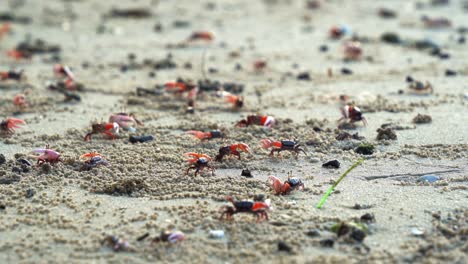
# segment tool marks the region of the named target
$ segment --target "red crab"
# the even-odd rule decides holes
[[[11,27],[9,23],[4,23],[0,28],[0,39],[2,39],[4,35],[6,35],[9,31],[10,33],[10,29]]]
[[[196,137],[197,138],[201,140],[206,140],[216,138],[223,138],[224,136],[223,132],[219,130],[213,130],[208,132],[204,132],[200,131],[190,130],[191,131],[187,131],[186,133]]]
[[[362,52],[361,43],[356,41],[349,41],[344,44],[344,49],[345,59],[352,60],[357,60],[361,58],[362,54]]]
[[[53,69],[54,73],[60,77],[66,77],[72,80],[75,80],[75,76],[73,72],[72,72],[70,67],[65,65],[57,64],[53,66]]]
[[[300,179],[295,177],[291,177],[290,173],[287,180],[283,182],[278,178],[274,176],[269,176],[269,181],[270,179],[271,186],[276,193],[276,195],[284,195],[288,194],[292,191],[298,189],[296,190],[300,190],[304,189],[304,185]]]
[[[39,166],[43,164],[44,163],[48,163],[52,165],[54,165],[59,162],[61,162],[60,155],[61,154],[51,149],[49,149],[49,144],[48,146],[47,144],[45,149],[36,149],[32,152],[38,154],[43,154],[37,157],[38,161],[37,162],[37,166]]]
[[[208,42],[212,42],[210,41],[214,40],[214,35],[212,32],[206,31],[195,31],[197,32],[193,32],[188,39],[188,41],[203,40]]]
[[[270,116],[252,115],[250,115],[246,117],[248,118],[242,120],[238,122],[236,126],[242,127],[246,127],[250,125],[258,125],[270,128],[275,124],[275,120],[274,117]]]
[[[267,66],[267,62],[264,60],[258,60],[253,63],[253,67],[256,72],[260,72],[264,70]]]
[[[0,80],[4,81],[5,80],[11,80],[20,81],[24,76],[23,74],[24,70],[22,69],[18,70],[11,70],[4,72],[0,72]]]
[[[258,201],[254,202],[250,201],[235,201],[230,195],[226,199],[231,202],[233,206],[223,206],[222,209],[223,211],[221,215],[220,219],[226,218],[228,220],[233,220],[233,215],[239,213],[250,213],[256,215],[257,219],[256,221],[259,222],[262,220],[268,220],[268,216],[267,212],[270,208],[270,200],[268,199],[265,201]]]
[[[15,107],[19,109],[23,109],[29,106],[28,102],[26,101],[26,97],[30,92],[30,90],[26,90],[24,93],[16,94],[13,98],[13,103]]]
[[[187,169],[186,174],[187,175],[188,175],[190,170],[195,169],[195,173],[194,176],[198,176],[196,175],[201,171],[206,168],[210,170],[211,170],[213,176],[214,174],[215,169],[210,164],[210,160],[211,162],[212,158],[205,154],[201,154],[192,152],[189,152],[184,154],[190,158],[187,160],[191,166]]]
[[[241,159],[240,152],[244,152],[249,153],[250,149],[248,145],[244,143],[235,143],[237,144],[232,144],[228,146],[224,146],[219,149],[219,153],[215,158],[216,161],[221,162],[226,155],[233,155],[238,156],[239,161]]]
[[[345,122],[349,119],[351,123],[357,122],[358,121],[362,121],[364,125],[367,125],[367,121],[362,114],[360,109],[357,107],[353,105],[346,105],[341,109],[342,117],[337,121],[341,124],[340,125]]]
[[[85,141],[90,141],[93,134],[95,134],[102,133],[107,135],[113,139],[117,138],[116,134],[118,134],[119,130],[119,125],[115,122],[111,123],[96,123],[92,124],[92,131],[87,134],[84,138]]]
[[[226,102],[231,104],[233,108],[234,109],[238,109],[243,107],[244,103],[243,97],[241,96],[235,95],[225,91],[219,91],[217,94],[218,96],[223,97],[226,99]]]
[[[269,139],[263,139],[261,142],[264,149],[272,148],[271,153],[270,151],[270,156],[274,156],[274,152],[278,152],[278,155],[280,155],[280,152],[285,150],[290,151],[295,153],[296,157],[298,156],[299,152],[301,152],[302,151],[306,156],[307,154],[300,144],[295,141],[290,140],[274,141],[273,141]]]
[[[0,122],[0,130],[6,133],[7,134],[14,134],[16,128],[21,128],[21,126],[19,125],[25,124],[25,121],[24,121],[20,119],[12,118],[7,118],[7,119]]]

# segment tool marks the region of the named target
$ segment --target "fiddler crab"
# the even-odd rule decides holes
[[[345,59],[350,60],[357,60],[361,58],[362,54],[362,52],[361,43],[356,41],[349,41],[344,44],[344,51]]]
[[[239,213],[249,213],[254,214],[257,218],[256,222],[259,222],[263,220],[268,220],[268,216],[267,211],[271,209],[270,200],[268,199],[264,201],[235,201],[231,196],[227,196],[226,200],[232,203],[232,206],[223,206],[222,209],[223,211],[220,217],[220,221],[225,217],[226,220],[233,220],[233,215]]]
[[[135,114],[131,113],[130,114],[124,113],[115,113],[117,114],[112,114],[109,118],[109,123],[116,123],[121,127],[126,130],[128,130],[132,132],[136,131],[136,129],[130,126],[133,124],[142,126],[144,125],[141,121],[136,118]]]
[[[185,235],[183,232],[179,231],[172,231],[174,232],[166,231],[162,231],[160,235],[156,237],[151,241],[152,243],[163,242],[176,243],[185,240]]]
[[[0,72],[0,80],[4,81],[7,80],[22,81],[20,80],[24,79],[24,70],[22,69],[18,69],[20,70],[11,70],[4,72]]]
[[[75,82],[75,76],[70,67],[65,65],[57,64],[53,66],[53,69],[54,73],[59,77],[65,77],[64,85],[67,89],[72,90],[76,90],[77,86]]]
[[[40,166],[45,163],[50,163],[48,164],[54,165],[62,161],[60,158],[61,154],[49,148],[49,145],[46,145],[45,149],[37,149],[33,150],[33,153],[39,154],[43,154],[41,155],[36,157],[37,159],[37,166]]]
[[[81,159],[85,159],[84,163],[80,169],[80,171],[88,171],[96,167],[101,166],[101,165],[106,166],[109,164],[108,161],[104,159],[104,157],[100,154],[96,152],[90,152],[92,153],[87,153],[80,156]]]
[[[186,161],[188,161],[190,165],[188,169],[186,171],[186,175],[188,175],[190,170],[195,169],[195,173],[194,176],[198,176],[196,175],[201,171],[206,168],[206,169],[211,170],[213,176],[214,174],[215,169],[210,164],[210,160],[211,162],[212,158],[205,154],[201,154],[193,152],[188,152],[190,153],[185,153],[186,156],[190,158]]]
[[[266,127],[271,128],[275,123],[275,118],[271,116],[254,115],[250,115],[246,117],[248,118],[242,120],[238,122],[236,126],[242,127],[246,127],[252,125],[257,125]]]
[[[363,115],[362,114],[361,110],[357,107],[353,105],[347,105],[342,107],[341,111],[342,117],[338,120],[339,124],[339,128],[341,126],[348,120],[352,123],[360,121],[362,121],[365,126],[367,125],[367,121]]]
[[[210,42],[214,40],[214,35],[212,32],[206,31],[194,31],[190,36],[187,41],[192,41],[201,40],[205,41]]]
[[[175,81],[171,81],[167,82],[164,84],[165,90],[167,92],[173,93],[177,95],[179,95],[185,92],[189,92],[197,87],[196,85],[189,81],[183,81],[185,80],[179,78]]]
[[[431,94],[433,93],[433,89],[432,85],[428,82],[427,81],[424,83],[420,81],[414,80],[411,78],[409,78],[408,81],[409,84],[408,89],[412,92],[416,94]]]
[[[276,195],[286,195],[293,191],[294,190],[300,190],[304,189],[304,185],[300,179],[296,177],[291,177],[291,173],[288,174],[288,178],[287,180],[283,182],[278,178],[274,176],[269,176],[269,180],[271,184],[272,189],[276,192]]]
[[[301,144],[297,143],[296,141],[288,140],[277,141],[273,141],[270,139],[263,139],[261,142],[264,149],[272,148],[272,149],[269,155],[273,157],[275,151],[276,152],[280,155],[280,152],[286,150],[295,153],[296,158],[297,157],[301,151],[306,155],[307,155]]]
[[[92,124],[92,131],[87,134],[84,138],[85,141],[90,141],[93,134],[103,133],[113,139],[116,139],[119,131],[119,124],[115,122],[110,122],[112,123],[96,123]]]
[[[26,124],[24,123],[26,122],[20,119],[12,118],[8,118],[0,122],[0,131],[9,135],[14,134],[16,128],[21,128],[20,124],[21,125]]]
[[[120,238],[116,236],[109,235],[104,239],[103,243],[109,245],[113,250],[117,252],[120,251],[126,251],[131,250],[130,243],[127,241]]]
[[[237,156],[239,160],[241,159],[240,152],[244,152],[249,153],[250,149],[248,145],[244,143],[235,143],[237,144],[232,144],[228,146],[224,146],[219,149],[219,153],[220,154],[216,155],[215,160],[221,163],[225,155],[232,155]]]
[[[215,94],[219,97],[221,97],[225,98],[226,102],[231,104],[233,109],[236,110],[242,108],[244,104],[244,100],[242,96],[235,95],[231,93],[224,91],[219,91]]]
[[[188,131],[186,133],[195,137],[201,140],[207,140],[217,138],[222,138],[224,137],[224,133],[222,131],[218,130],[212,130],[207,132],[192,130]]]
[[[29,105],[29,104],[26,99],[26,96],[32,91],[28,89],[22,93],[16,94],[13,98],[13,103],[16,108],[20,110],[21,110],[28,107]]]

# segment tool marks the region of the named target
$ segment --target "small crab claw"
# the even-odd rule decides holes
[[[194,136],[199,139],[204,140],[202,139],[206,139],[208,138],[207,133],[201,131],[189,130],[191,131],[187,131],[186,134],[188,134]]]
[[[252,208],[252,211],[267,210],[271,209],[270,208],[270,199],[266,199],[268,200],[265,200],[265,202],[255,202]]]
[[[21,126],[19,125],[26,124],[24,120],[19,119],[15,118],[8,118],[7,120],[6,118],[7,126],[9,129],[14,128],[21,128]]]
[[[364,126],[367,126],[368,122],[367,122],[366,118],[362,117],[362,119]]]
[[[274,176],[269,176],[269,179],[271,186],[277,194],[281,193],[282,192],[283,184],[280,179]]]
[[[212,159],[211,157],[205,154],[201,154],[193,152],[189,152],[184,154],[190,158],[187,161],[190,163],[194,163],[200,158],[205,158],[211,161]]]
[[[168,236],[167,241],[171,243],[176,243],[185,240],[185,236],[184,233],[180,232],[181,231],[177,231],[172,233]]]
[[[36,149],[32,151],[33,153],[40,154],[44,153],[49,149],[45,149],[39,148],[40,149]]]

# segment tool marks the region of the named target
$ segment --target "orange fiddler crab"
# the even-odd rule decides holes
[[[242,96],[232,94],[228,92],[224,91],[218,91],[217,94],[217,96],[222,97],[226,99],[226,102],[231,104],[233,109],[236,110],[242,108],[244,104],[244,100]]]
[[[14,134],[16,128],[21,128],[20,124],[21,125],[25,124],[25,121],[15,118],[8,118],[0,122],[0,131],[1,131],[7,134]]]
[[[250,153],[250,148],[247,144],[243,143],[235,143],[237,144],[232,144],[228,146],[224,146],[219,149],[219,153],[215,158],[216,161],[221,162],[226,155],[233,155],[237,156],[239,160],[241,159],[240,152],[243,152]]]
[[[206,169],[211,170],[213,176],[214,174],[215,168],[210,165],[210,161],[213,159],[211,157],[205,154],[201,154],[193,152],[189,152],[184,154],[190,158],[186,161],[188,161],[190,165],[188,169],[186,171],[186,175],[188,175],[190,170],[195,169],[195,173],[194,176],[198,176],[196,175],[201,171],[206,168]]]
[[[288,173],[288,178],[287,180],[283,182],[278,178],[274,176],[269,176],[269,180],[272,188],[276,193],[276,195],[284,195],[288,194],[292,191],[298,189],[296,190],[300,190],[304,189],[304,185],[300,179],[296,177],[292,177],[292,172]]]
[[[236,124],[236,126],[241,127],[246,127],[252,125],[258,125],[270,128],[275,124],[275,118],[271,116],[253,115],[248,115],[247,118],[240,121]]]
[[[25,109],[25,108],[29,107],[29,103],[27,102],[26,97],[26,96],[32,91],[28,89],[23,92],[25,93],[16,94],[13,99],[13,103],[16,109],[21,110]]]
[[[186,133],[195,137],[201,140],[207,140],[215,138],[222,138],[224,137],[224,133],[222,131],[218,130],[212,130],[207,132],[192,130],[190,130],[186,132]]]
[[[97,134],[102,133],[109,136],[112,139],[116,139],[119,131],[119,127],[118,123],[114,122],[110,123],[96,123],[92,124],[92,131],[86,134],[84,138],[85,141],[90,141],[93,134]]]
[[[101,165],[107,166],[109,164],[100,153],[94,152],[89,152],[91,153],[87,153],[80,156],[80,159],[85,159],[84,163],[80,169],[80,171],[87,171],[91,170],[91,169]]]
[[[272,149],[269,155],[273,157],[275,151],[276,152],[280,155],[280,152],[285,150],[289,151],[294,152],[297,158],[298,154],[302,151],[306,156],[307,154],[300,144],[295,141],[290,140],[274,141],[270,139],[263,139],[261,142],[264,149],[272,148]]]
[[[19,69],[17,70],[11,70],[3,72],[0,72],[0,80],[4,81],[9,80],[20,81],[24,79],[25,79],[24,72],[24,70],[23,69]]]

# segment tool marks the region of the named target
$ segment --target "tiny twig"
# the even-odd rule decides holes
[[[458,169],[451,169],[453,170],[448,170],[436,171],[421,173],[407,173],[395,174],[387,175],[375,176],[371,176],[363,177],[367,180],[371,180],[387,178],[393,177],[406,176],[422,176],[428,174],[439,174],[452,172],[456,172],[461,171]]]

